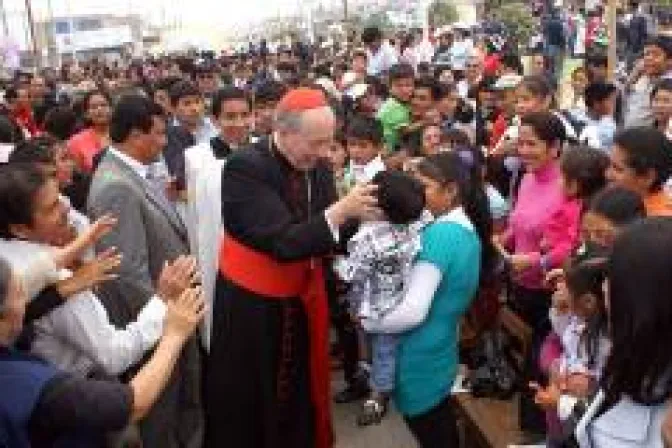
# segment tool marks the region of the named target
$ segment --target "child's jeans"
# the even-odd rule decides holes
[[[393,334],[370,334],[371,346],[371,356],[372,360],[370,381],[372,390],[376,392],[391,392],[395,386],[396,364],[396,359],[398,340],[398,336]]]

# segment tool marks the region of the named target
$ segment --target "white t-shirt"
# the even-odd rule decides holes
[[[396,49],[392,47],[389,43],[385,42],[380,47],[376,53],[374,53],[367,49],[368,64],[367,71],[370,76],[378,76],[382,73],[387,71],[394,65],[398,63],[399,58]]]
[[[472,55],[473,51],[473,45],[467,40],[460,41],[454,42],[450,50],[451,61],[451,65],[454,70],[463,70],[466,68],[466,64],[468,60]]]

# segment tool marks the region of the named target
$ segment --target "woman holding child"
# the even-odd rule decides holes
[[[400,305],[380,320],[362,322],[367,331],[400,334],[398,350],[395,396],[397,407],[422,448],[458,446],[458,434],[450,401],[450,392],[458,370],[458,324],[476,293],[481,272],[490,268],[494,252],[490,244],[492,224],[488,213],[487,200],[475,161],[454,153],[443,153],[425,158],[415,168],[415,176],[424,187],[427,207],[436,219],[422,231],[422,248],[410,273],[406,295]]]

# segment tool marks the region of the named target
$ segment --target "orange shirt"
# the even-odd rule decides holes
[[[647,212],[647,216],[651,217],[662,216],[667,216],[672,217],[672,198],[663,190],[651,194],[644,199],[644,203]]]

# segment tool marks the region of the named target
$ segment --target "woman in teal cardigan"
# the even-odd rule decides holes
[[[477,292],[481,272],[490,268],[494,252],[491,243],[491,224],[486,196],[481,181],[480,170],[470,153],[442,153],[423,160],[416,168],[416,176],[425,186],[427,206],[437,219],[422,234],[422,249],[412,270],[405,299],[399,307],[378,321],[364,321],[364,326],[368,330],[386,333],[402,333],[397,360],[397,378],[395,401],[409,428],[423,448],[458,446],[458,436],[450,399],[450,392],[458,370],[459,322]]]

